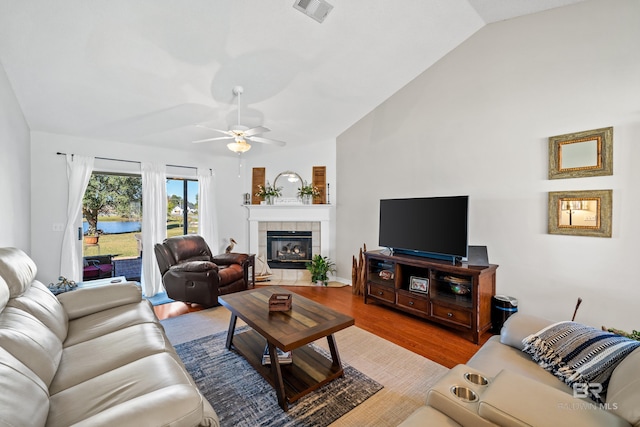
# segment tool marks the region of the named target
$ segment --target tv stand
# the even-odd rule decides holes
[[[495,293],[495,281],[497,265],[492,264],[487,267],[470,267],[465,264],[404,254],[392,251],[390,256],[389,250],[365,251],[366,279],[364,300],[365,304],[374,301],[449,327],[461,332],[463,336],[477,344],[481,334],[491,328],[491,300]]]

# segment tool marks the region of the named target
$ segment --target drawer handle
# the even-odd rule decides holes
[[[452,317],[453,315],[453,313],[449,312],[447,314],[448,317]]]
[[[383,295],[383,292],[382,291],[378,291],[378,295]]]
[[[409,303],[410,306],[413,306],[414,304],[413,300],[412,302],[411,300]]]

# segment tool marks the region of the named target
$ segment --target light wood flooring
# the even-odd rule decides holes
[[[463,338],[455,331],[420,318],[374,303],[364,304],[363,297],[352,295],[352,287],[332,288],[314,287],[290,287],[286,289],[343,313],[354,317],[356,326],[449,368],[461,363],[465,363],[491,335],[486,332],[481,338],[480,346],[475,344]],[[154,307],[156,313],[160,319],[171,317],[202,309],[198,306],[192,306],[179,302]]]

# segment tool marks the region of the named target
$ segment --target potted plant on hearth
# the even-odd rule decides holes
[[[316,186],[306,184],[308,183],[304,180],[302,186],[298,190],[298,195],[301,199],[304,204],[310,204],[312,199],[318,197],[320,194],[320,192]]]
[[[321,285],[327,286],[328,282],[328,273],[335,273],[335,263],[328,258],[329,257],[324,257],[318,254],[313,256],[311,261],[305,264],[306,268],[310,271],[311,275],[311,282],[316,284]]]
[[[277,187],[270,185],[269,181],[267,181],[266,186],[258,185],[258,191],[255,196],[260,197],[266,201],[266,204],[271,205],[273,204],[273,199],[280,196],[282,191],[282,187]]]

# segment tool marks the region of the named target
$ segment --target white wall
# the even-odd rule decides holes
[[[215,185],[219,215],[218,221],[221,239],[227,234],[239,235],[244,231],[245,223],[236,219],[244,213],[239,201],[242,188],[237,177],[237,164],[234,159],[218,158],[201,153],[156,148],[110,141],[99,141],[33,131],[31,138],[32,142],[31,173],[32,188],[31,195],[32,217],[31,227],[32,235],[32,256],[38,267],[38,279],[44,283],[49,283],[59,276],[60,253],[63,232],[53,232],[53,223],[66,223],[67,188],[66,165],[65,158],[55,154],[60,152],[136,161],[157,161],[172,165],[212,168],[216,174]],[[128,172],[139,170],[139,165],[129,163],[97,161],[94,170]],[[216,244],[209,243],[213,250],[223,248],[223,241]],[[185,175],[195,176],[195,170],[183,169]]]
[[[1,203],[0,212],[0,247],[16,247],[30,253],[30,191],[31,187],[30,172],[30,141],[29,128],[2,65],[0,64],[0,199]]]
[[[584,299],[576,319],[597,326],[606,325],[630,330],[638,328],[637,302],[640,296],[636,269],[640,223],[635,213],[640,211],[640,143],[640,2],[633,0],[609,0],[588,2],[488,25],[337,138],[337,177],[340,190],[337,200],[338,274],[345,278],[350,276],[351,258],[365,242],[370,250],[378,245],[378,203],[381,198],[470,194],[470,244],[487,245],[491,262],[499,265],[496,292],[519,298],[521,311],[559,320],[571,318],[578,296]],[[557,180],[547,180],[548,136],[614,126],[614,176]],[[547,235],[547,193],[551,191],[613,189],[613,238]]]

